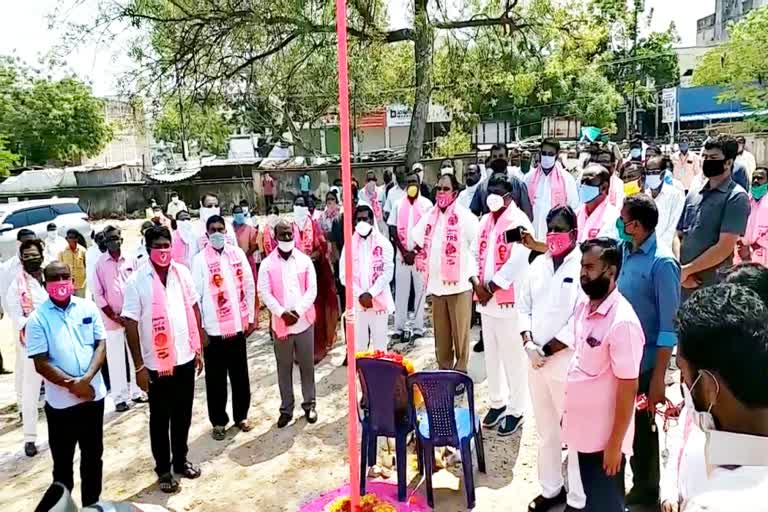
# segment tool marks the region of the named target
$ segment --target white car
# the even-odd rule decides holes
[[[88,216],[79,205],[77,198],[49,198],[47,199],[33,200],[0,204],[0,259],[5,260],[16,253],[17,234],[20,229],[29,229],[35,232],[38,237],[44,240],[47,234],[47,226],[52,222],[56,224],[58,232],[62,237],[66,235],[67,230],[74,229],[78,230],[89,244],[92,228]]]

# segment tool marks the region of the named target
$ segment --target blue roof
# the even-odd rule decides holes
[[[685,122],[690,121],[713,120],[732,118],[739,118],[758,113],[738,101],[727,101],[721,104],[717,98],[724,92],[724,88],[719,86],[700,86],[702,87],[678,88],[678,104],[680,121]]]

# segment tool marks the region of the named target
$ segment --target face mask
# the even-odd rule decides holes
[[[628,182],[624,184],[624,192],[626,197],[630,197],[637,194],[641,191],[639,183],[639,179]]]
[[[326,204],[326,213],[331,215],[335,214],[338,210],[338,205],[334,202],[330,202]]]
[[[582,184],[579,189],[579,193],[580,199],[582,203],[588,203],[594,201],[600,194],[600,188],[596,186]]]
[[[555,166],[556,158],[555,156],[543,155],[542,154],[541,161],[541,167],[546,170],[550,170],[551,169]]]
[[[150,250],[150,260],[156,265],[160,267],[168,267],[171,262],[171,249],[166,249],[154,248]]]
[[[368,194],[372,194],[375,193],[377,185],[375,181],[370,181],[366,184],[365,188]]]
[[[707,178],[716,177],[722,175],[725,171],[725,160],[704,160],[702,167],[703,173]]]
[[[439,208],[444,209],[450,206],[455,200],[455,196],[453,192],[449,192],[441,191],[436,194],[436,203]]]
[[[226,243],[226,238],[225,234],[218,232],[215,233],[211,234],[210,233],[209,238],[210,242],[213,248],[219,250],[223,249]]]
[[[760,201],[764,197],[768,191],[768,183],[761,185],[753,185],[751,191],[752,196],[756,201]]]
[[[74,294],[74,286],[72,280],[68,280],[66,281],[55,281],[46,283],[46,289],[51,299],[59,301],[66,301]]]
[[[556,257],[562,255],[570,249],[572,242],[571,233],[563,233],[551,232],[547,233],[546,240],[548,249],[551,255]]]
[[[178,197],[174,197],[176,196],[172,197],[171,198],[171,202],[175,203],[178,202]]]
[[[307,207],[301,206],[294,206],[293,211],[295,218],[298,223],[303,224],[309,215],[309,211]]]
[[[590,281],[585,281],[582,277],[581,282],[581,286],[586,295],[593,300],[603,299],[607,295],[610,283],[609,279],[603,274]]]
[[[48,231],[47,234],[47,238],[50,240],[55,240],[57,236],[57,232],[55,231]]]
[[[626,232],[625,228],[625,224],[622,218],[620,216],[616,222],[617,231],[621,240],[627,242],[631,242],[634,238]]]
[[[372,230],[372,225],[367,222],[363,221],[359,221],[355,226],[355,230],[357,234],[364,238],[370,234]]]
[[[687,153],[689,149],[689,144],[687,143],[680,143],[679,146],[680,151],[683,153]]]
[[[408,197],[412,198],[416,198],[418,196],[419,192],[419,187],[416,185],[409,185],[407,189],[407,193]]]
[[[486,203],[488,207],[491,212],[498,212],[504,205],[504,201],[503,197],[497,194],[489,194],[486,199]]]
[[[450,167],[444,167],[446,168],[442,168],[440,172],[441,176],[451,174],[451,175],[455,173],[454,168]]]
[[[637,160],[641,158],[642,153],[642,149],[640,148],[632,148],[630,151],[630,155],[631,159]]]
[[[686,408],[691,416],[694,424],[702,431],[716,430],[716,427],[713,415],[711,413],[712,405],[711,403],[706,411],[697,411],[692,395],[692,391],[702,376],[702,371],[707,373],[715,380],[717,392],[719,395],[719,384],[712,374],[703,369],[698,375],[690,389],[689,389],[685,383],[682,384],[684,400]]]
[[[279,218],[278,216],[274,214],[270,214],[267,218],[267,223],[272,227],[276,226],[277,222],[278,222]]]
[[[107,250],[108,250],[112,252],[116,252],[120,250],[121,248],[121,242],[119,241],[111,241],[106,244]]]
[[[295,245],[294,239],[289,241],[278,241],[278,249],[284,253],[289,253],[294,249]]]
[[[26,272],[31,274],[37,272],[41,269],[43,260],[40,258],[35,258],[22,261],[22,265],[25,271]]]
[[[239,225],[245,224],[246,220],[246,216],[245,213],[237,213],[233,214],[233,222],[236,224],[241,224]]]
[[[523,160],[521,163],[521,171],[523,174],[527,174],[529,172],[531,163],[530,160]]]
[[[645,182],[646,186],[650,189],[655,190],[661,187],[664,182],[661,175],[655,174],[650,174],[645,176]]]
[[[200,210],[200,219],[204,225],[210,217],[216,215],[220,215],[220,210],[218,206],[214,207],[202,207]]]

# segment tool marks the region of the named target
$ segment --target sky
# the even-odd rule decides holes
[[[13,55],[33,65],[61,41],[61,31],[49,28],[48,18],[59,4],[70,4],[75,0],[29,0],[25,2],[9,0],[2,0],[3,5],[0,20],[0,55]],[[85,81],[91,84],[97,96],[117,95],[116,77],[130,69],[130,60],[125,55],[121,44],[110,45],[84,45],[67,57],[68,71],[72,71]],[[681,39],[681,46],[695,46],[696,20],[714,12],[715,0],[646,0],[646,11],[653,9],[652,30],[666,30],[670,22],[674,21]],[[78,9],[68,14],[68,19],[78,22],[85,21],[95,10],[98,0],[78,0],[83,3]],[[388,12],[393,13],[403,13],[410,0],[388,0]],[[392,14],[390,21],[391,28],[400,28],[408,24],[408,19],[402,14]]]

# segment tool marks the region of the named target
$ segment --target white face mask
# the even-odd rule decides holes
[[[689,389],[685,383],[682,384],[685,405],[688,410],[688,413],[692,415],[693,424],[697,426],[701,430],[705,432],[716,429],[714,418],[711,412],[712,406],[715,404],[710,404],[707,411],[698,411],[695,406],[692,395],[692,390],[701,378],[704,372],[710,375],[714,380],[717,387],[717,394],[719,394],[719,384],[714,376],[706,370],[701,370],[698,376],[695,380],[690,389]]]
[[[358,235],[365,238],[371,233],[372,229],[372,225],[365,221],[361,221],[356,224],[355,229]]]
[[[278,249],[283,252],[286,253],[290,253],[294,249],[295,245],[294,239],[289,241],[278,241]]]
[[[491,212],[496,212],[500,210],[504,205],[504,201],[503,197],[497,194],[491,194],[487,196],[486,202],[488,207]]]
[[[645,175],[645,183],[648,188],[654,190],[658,189],[662,185],[663,181],[663,175]]]
[[[542,168],[547,170],[551,169],[555,166],[556,160],[556,156],[542,155],[541,158],[541,164]]]
[[[295,219],[299,224],[303,224],[306,220],[309,214],[308,208],[303,206],[294,206],[293,211]]]
[[[455,174],[454,168],[452,167],[444,167],[446,168],[442,168],[440,172],[441,176],[451,174],[451,175]]]
[[[200,207],[200,218],[203,224],[205,224],[209,218],[215,215],[220,215],[220,209],[217,205],[216,207]]]
[[[49,240],[53,240],[56,239],[57,233],[56,231],[48,231],[47,233],[47,237]]]

